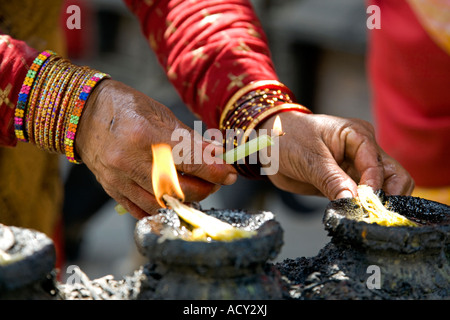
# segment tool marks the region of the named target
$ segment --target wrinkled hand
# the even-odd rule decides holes
[[[119,82],[112,80],[104,80],[98,84],[89,97],[82,115],[76,139],[76,150],[81,159],[94,174],[107,193],[138,219],[150,214],[154,214],[159,207],[154,196],[151,179],[152,158],[151,145],[158,143],[166,143],[174,146],[179,141],[171,141],[171,135],[176,128],[183,128],[190,131],[190,137],[194,139],[193,130],[186,126],[176,118],[168,108],[143,94]],[[189,164],[185,161],[176,165],[178,171],[184,173],[179,178],[181,187],[185,195],[185,202],[200,201],[219,189],[221,185],[228,185],[234,183],[237,177],[235,169],[231,165],[223,164],[212,164],[206,165],[204,160],[201,164]],[[222,152],[222,147],[214,146],[208,147],[218,152]],[[202,147],[205,148],[210,144],[202,141]],[[193,158],[193,154],[185,156]]]
[[[348,119],[324,115],[308,115],[297,112],[286,112],[280,114],[283,130],[287,134],[279,138],[279,169],[277,174],[268,176],[275,186],[286,191],[302,194],[317,195],[323,195],[332,200],[345,197],[353,197],[357,195],[357,184],[365,184],[371,186],[374,190],[383,189],[386,193],[395,195],[400,194],[410,195],[414,187],[414,183],[408,172],[395,160],[386,154],[376,143],[373,127],[370,123],[359,119]],[[262,124],[261,128],[270,130],[273,125],[274,117]]]

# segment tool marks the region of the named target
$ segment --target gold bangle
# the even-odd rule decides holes
[[[270,85],[278,86],[278,87],[289,90],[284,84],[276,80],[262,80],[258,81],[253,81],[248,84],[237,91],[228,101],[226,105],[221,114],[219,125],[219,129],[222,130],[225,128],[223,123],[225,119],[227,114],[234,108],[234,104],[238,101],[240,97],[249,92],[258,88],[263,87]]]

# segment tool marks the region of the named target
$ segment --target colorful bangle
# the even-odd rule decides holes
[[[45,129],[46,129],[45,125],[48,113],[51,106],[52,98],[60,72],[64,69],[64,60],[60,59],[53,65],[48,76],[44,90],[39,104],[39,113],[37,114],[35,126],[35,142],[42,150],[47,150],[45,142],[46,138]]]
[[[52,56],[43,63],[35,80],[33,83],[33,86],[29,95],[28,103],[26,108],[25,121],[24,127],[29,142],[34,142],[32,132],[34,117],[35,106],[39,96],[40,90],[38,83],[40,83],[43,77],[46,72],[46,66],[52,61]]]
[[[295,111],[308,114],[311,113],[308,109],[301,105],[293,103],[285,103],[266,110],[260,113],[258,117],[254,121],[248,125],[246,129],[240,129],[242,130],[241,134],[235,136],[240,141],[234,141],[235,146],[245,143],[253,132],[256,127],[264,120],[274,115],[282,112]],[[243,163],[235,163],[234,166],[239,174],[250,179],[257,179],[266,178],[260,175],[261,166],[259,162],[259,158],[257,154],[257,159],[256,163],[251,163],[248,156]],[[229,140],[228,143],[232,143]]]
[[[83,89],[84,84],[94,75],[96,71],[94,70],[85,69],[82,75],[78,80],[76,84],[75,83],[76,87],[70,98],[69,104],[65,113],[63,128],[63,134],[61,137],[62,141],[61,142],[62,146],[63,154],[66,154],[66,135],[69,130],[73,131],[76,129],[75,124],[70,122],[73,110],[78,102],[81,93]]]
[[[40,103],[44,95],[43,91],[46,86],[48,81],[48,77],[49,73],[53,66],[60,58],[56,55],[52,55],[52,56],[48,58],[44,65],[42,67],[42,72],[39,72],[38,79],[33,84],[31,101],[29,101],[27,109],[27,119],[26,128],[29,142],[35,143],[35,124],[37,119],[40,115],[40,110],[41,108]]]
[[[239,100],[246,99],[249,94],[248,99],[252,98],[256,93],[255,91],[259,89],[272,89],[281,90],[288,93],[293,98],[293,94],[290,89],[280,82],[275,80],[262,80],[260,81],[255,81],[251,82],[237,91],[229,100],[221,114],[219,125],[220,125],[220,129],[224,129],[225,119],[230,117],[230,116],[236,109],[236,105],[239,105]]]
[[[80,68],[77,68],[77,70],[70,80],[68,86],[67,90],[63,99],[61,103],[61,107],[59,112],[57,121],[56,125],[55,140],[55,145],[57,152],[64,154],[65,153],[64,146],[64,141],[65,137],[63,128],[65,127],[65,122],[67,111],[69,107],[71,101],[71,97],[73,97],[76,95],[74,93],[79,86],[78,85],[79,80],[83,77],[85,70],[84,66]]]
[[[14,119],[16,137],[21,141],[34,143],[40,148],[47,151],[65,154],[69,162],[80,163],[75,153],[75,140],[78,124],[85,104],[94,86],[108,75],[86,67],[79,67],[72,64],[67,60],[62,58],[51,51],[43,51],[34,61],[28,72],[20,91]]]
[[[73,163],[81,163],[81,160],[77,159],[75,152],[75,141],[77,129],[78,124],[85,104],[89,95],[94,87],[103,79],[110,76],[104,73],[98,72],[93,75],[94,76],[83,85],[83,89],[79,96],[77,101],[70,115],[70,121],[69,128],[66,132],[65,144],[65,153],[68,160]]]
[[[283,84],[274,80],[268,81],[259,81],[250,83],[234,94],[225,107],[221,115],[220,122],[220,128],[223,132],[225,137],[223,142],[225,149],[230,149],[246,142],[256,127],[269,117],[281,112],[291,111],[295,110],[304,113],[311,113],[311,111],[305,107],[294,102],[294,97],[291,91]],[[249,178],[256,179],[261,178],[260,173],[260,163],[250,164],[248,156],[243,163],[235,163],[234,166],[240,174]]]
[[[24,129],[24,121],[28,99],[34,80],[38,72],[42,65],[47,59],[49,57],[54,54],[52,51],[42,51],[34,60],[29,70],[28,71],[23,84],[20,91],[17,105],[15,111],[15,116],[14,120],[15,128],[15,134],[19,141],[28,142]]]
[[[47,141],[46,141],[49,150],[56,150],[55,140],[54,137],[56,133],[56,126],[58,114],[61,112],[61,106],[60,102],[63,94],[66,90],[66,86],[72,75],[75,71],[77,69],[71,66],[68,66],[63,75],[59,81],[57,87],[57,91],[55,90],[53,101],[53,107],[49,118],[46,122],[46,127],[48,131]]]
[[[248,125],[254,121],[254,119],[259,118],[261,113],[268,109],[271,109],[279,105],[286,103],[291,103],[292,101],[289,95],[279,90],[265,88],[254,90],[255,94],[251,95],[251,97],[246,96],[236,102],[234,112],[230,114],[223,126],[225,130],[228,129],[238,127],[246,130]]]

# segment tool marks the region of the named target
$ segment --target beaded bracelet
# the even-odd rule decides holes
[[[15,128],[15,134],[19,141],[28,142],[27,137],[25,137],[24,126],[24,120],[26,108],[28,101],[28,96],[30,92],[35,78],[40,68],[44,62],[49,57],[54,54],[52,51],[44,51],[37,56],[34,60],[30,68],[27,73],[26,77],[20,91],[17,105],[15,111],[15,116],[14,120]]]
[[[278,113],[295,110],[304,113],[311,113],[311,111],[305,107],[294,102],[294,97],[291,91],[283,84],[273,80],[252,82],[235,93],[228,102],[221,115],[220,122],[220,129],[226,134],[223,142],[226,148],[235,147],[246,142],[253,130],[261,123],[268,118]],[[261,178],[259,159],[256,164],[251,164],[247,156],[243,163],[235,163],[234,166],[240,174],[249,178],[256,179]],[[230,130],[234,132],[231,134],[227,133]]]
[[[246,96],[238,100],[235,104],[235,108],[234,112],[230,114],[228,118],[225,118],[226,122],[225,122],[224,130],[238,127],[245,131],[251,125],[255,126],[262,120],[261,114],[267,110],[273,110],[276,106],[287,103],[291,103],[292,101],[289,95],[279,90],[265,88],[263,89],[258,89],[252,92],[251,96]]]
[[[70,162],[78,164],[82,162],[76,158],[74,147],[74,143],[76,135],[78,123],[82,113],[84,106],[89,95],[93,88],[98,82],[106,77],[110,76],[104,73],[96,72],[93,77],[84,84],[83,89],[78,98],[78,100],[73,109],[70,115],[70,124],[74,124],[66,131],[65,146],[65,153],[67,158]]]
[[[85,71],[83,67],[78,69],[72,77],[69,83],[67,88],[66,93],[62,101],[56,124],[55,133],[55,147],[58,152],[64,154],[65,150],[64,149],[64,141],[65,137],[63,131],[65,124],[66,114],[72,99],[71,98],[77,96],[73,93],[79,88],[78,84],[79,80],[83,77]]]
[[[41,135],[43,134],[42,144],[43,149],[47,151],[52,151],[53,149],[50,144],[50,132],[52,131],[51,120],[52,116],[60,106],[56,103],[60,101],[57,97],[60,91],[62,84],[68,78],[67,75],[71,68],[70,64],[63,61],[61,68],[55,77],[51,90],[50,94],[48,94],[47,99],[45,103],[45,109],[44,116],[42,123],[41,131]]]
[[[50,118],[48,119],[45,127],[48,129],[48,138],[46,142],[48,146],[48,150],[56,150],[55,140],[54,138],[56,131],[56,126],[58,115],[61,111],[61,106],[60,102],[63,94],[66,90],[66,86],[73,74],[77,69],[69,66],[62,77],[57,86],[58,91],[55,92],[53,99],[54,100],[53,105],[51,112]]]
[[[46,80],[46,84],[41,95],[38,107],[36,111],[35,122],[34,130],[35,142],[41,149],[46,150],[45,145],[45,123],[48,112],[50,101],[59,72],[63,69],[64,64],[64,60],[60,59],[51,67],[49,74]]]
[[[93,88],[103,79],[110,76],[87,67],[81,67],[71,64],[69,60],[62,58],[51,51],[43,51],[34,61],[28,72],[20,91],[14,119],[16,137],[21,141],[34,143],[40,148],[47,151],[65,154],[69,161],[75,163],[82,163],[76,156],[74,145],[78,124],[85,104]]]
[[[29,142],[34,143],[36,138],[35,133],[35,125],[39,123],[40,116],[41,110],[41,101],[44,99],[45,95],[44,89],[46,88],[49,78],[50,72],[57,61],[59,61],[60,57],[56,55],[52,55],[52,56],[48,58],[48,61],[45,66],[42,67],[42,72],[39,73],[38,77],[33,84],[31,101],[29,101],[27,111],[27,121],[26,125],[28,137]]]
[[[32,132],[32,125],[34,117],[34,111],[39,94],[40,89],[37,84],[41,81],[43,75],[46,71],[46,67],[51,61],[53,56],[47,59],[42,65],[40,70],[33,83],[33,87],[31,89],[29,96],[28,102],[26,108],[24,128],[24,132],[28,138],[28,142],[34,142],[33,137],[28,133]]]
[[[52,81],[53,85],[51,87],[51,94],[48,95],[48,101],[46,100],[44,105],[45,115],[45,121],[44,125],[40,129],[40,135],[44,138],[41,138],[41,148],[48,151],[52,152],[56,152],[56,149],[52,140],[49,135],[53,135],[55,121],[51,121],[51,118],[56,118],[57,114],[60,110],[59,102],[61,99],[62,92],[60,92],[66,88],[61,88],[62,84],[63,84],[70,80],[70,77],[73,72],[74,66],[67,60],[61,60],[61,68],[56,75],[54,81]]]
[[[84,84],[95,74],[94,70],[85,69],[81,76],[77,81],[75,85],[75,89],[72,94],[66,111],[65,112],[65,116],[63,122],[63,133],[61,136],[61,149],[63,154],[66,154],[66,136],[68,131],[75,131],[76,129],[75,124],[70,122],[72,113],[74,108],[78,102],[80,94],[83,90]]]
[[[289,88],[280,82],[275,80],[263,80],[261,81],[255,81],[251,82],[237,91],[229,100],[226,105],[221,115],[219,125],[220,125],[220,129],[224,129],[224,125],[226,121],[226,118],[228,118],[235,112],[237,107],[244,101],[248,100],[258,94],[257,90],[273,89],[277,90],[281,90],[287,93],[291,98],[293,95]]]

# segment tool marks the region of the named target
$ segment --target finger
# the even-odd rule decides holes
[[[220,188],[221,184],[213,183],[192,175],[198,173],[204,173],[200,176],[207,176],[209,175],[214,177],[222,175],[222,180],[216,179],[214,180],[227,184],[234,182],[238,178],[234,168],[217,169],[218,166],[202,164],[193,166],[181,165],[181,168],[186,171],[178,171],[178,177],[180,185],[186,197],[186,201],[199,201],[204,199],[210,194],[215,192]],[[119,156],[115,156],[113,160],[110,160],[111,165],[114,169],[115,174],[108,174],[108,176],[119,177],[121,183],[111,178],[106,181],[108,185],[117,186],[109,189],[114,190],[119,185],[130,187],[134,184],[154,196],[153,186],[151,176],[152,158],[150,154],[143,157],[133,153],[132,155],[127,157]],[[129,196],[131,194],[130,190],[123,190],[126,188],[121,188],[123,193]],[[223,178],[224,172],[232,176]],[[142,205],[140,205],[141,209],[148,210]],[[126,180],[120,178],[120,177],[128,176]],[[194,174],[186,174],[185,172],[190,172]],[[132,162],[130,159],[134,159]]]
[[[414,189],[415,184],[414,181],[410,175],[397,161],[390,157],[385,154],[383,157],[383,162],[385,170],[385,179],[383,189],[387,194],[394,195],[411,195]]]
[[[284,180],[290,182],[291,186],[296,186],[295,180],[309,181],[307,182],[312,185],[319,191],[317,192],[310,188],[306,187],[306,190],[312,194],[316,193],[321,194],[331,200],[339,199],[340,198],[353,197],[357,195],[357,184],[337,163],[334,158],[328,150],[323,150],[319,153],[316,153],[306,156],[306,161],[304,166],[308,167],[303,169],[303,175],[300,171],[291,169],[289,170],[285,170],[285,172],[290,172]],[[303,179],[298,179],[302,174],[305,178]],[[286,180],[287,178],[292,179],[291,181]],[[301,183],[296,185],[300,187]]]
[[[289,153],[280,158],[280,170],[286,177],[280,179],[280,183],[279,188],[283,188],[281,183],[282,179],[292,186],[296,186],[305,190],[311,194],[321,194],[331,200],[347,197],[353,197],[357,195],[357,184],[338,164],[326,146],[314,152],[307,152],[304,149],[299,156],[295,152]],[[305,182],[305,185],[296,183],[295,180]],[[307,187],[306,182],[314,187],[315,188]],[[295,159],[303,159],[301,164]],[[318,192],[313,189],[318,189]]]
[[[126,197],[121,197],[120,201],[116,199],[117,202],[129,213],[136,219],[139,220],[145,217],[149,216],[150,215],[140,208]]]
[[[144,189],[140,186],[133,182],[131,182],[127,189],[126,194],[121,195],[121,202],[125,202],[126,204],[125,208],[129,210],[130,214],[137,218],[141,218],[144,216],[152,215],[156,214],[161,207],[156,200],[155,196]]]
[[[215,144],[204,141],[200,142],[194,142],[199,143],[197,148],[194,147],[190,153],[186,153],[176,165],[177,170],[185,173],[191,176],[195,176],[208,182],[221,185],[230,185],[236,182],[238,176],[236,171],[232,165],[224,163],[222,159],[214,157],[216,154],[220,154],[223,152],[222,147]]]
[[[330,153],[330,158],[325,159],[324,162],[322,159],[322,164],[317,167],[318,172],[313,175],[314,183],[319,190],[328,198],[332,200],[343,198],[349,198],[357,196],[357,185],[355,181],[344,171],[342,169],[334,160]]]
[[[354,166],[361,178],[358,184],[363,184],[371,186],[375,190],[381,189],[383,187],[384,179],[384,167],[382,161],[382,157],[380,149],[374,140],[367,136],[359,133],[352,130],[348,130],[345,138],[346,152],[346,157],[353,160]]]
[[[135,182],[130,182],[125,190],[127,199],[133,203],[137,208],[130,206],[131,213],[135,216],[141,217],[143,212],[150,215],[155,214],[160,207],[154,195],[153,187],[150,192]],[[204,200],[209,195],[217,191],[220,187],[220,185],[216,185],[193,176],[179,174],[178,176],[180,185],[185,196],[185,202],[192,202]]]
[[[275,175],[269,175],[268,177],[273,184],[278,188],[284,191],[299,194],[307,195],[324,196],[317,188],[312,185],[308,183],[301,182],[296,179],[293,179],[283,174],[279,173]]]
[[[206,197],[220,189],[221,186],[217,184],[214,184],[194,176],[183,174],[179,174],[179,180],[180,186],[185,196],[185,202],[191,202],[200,201],[206,198]]]

